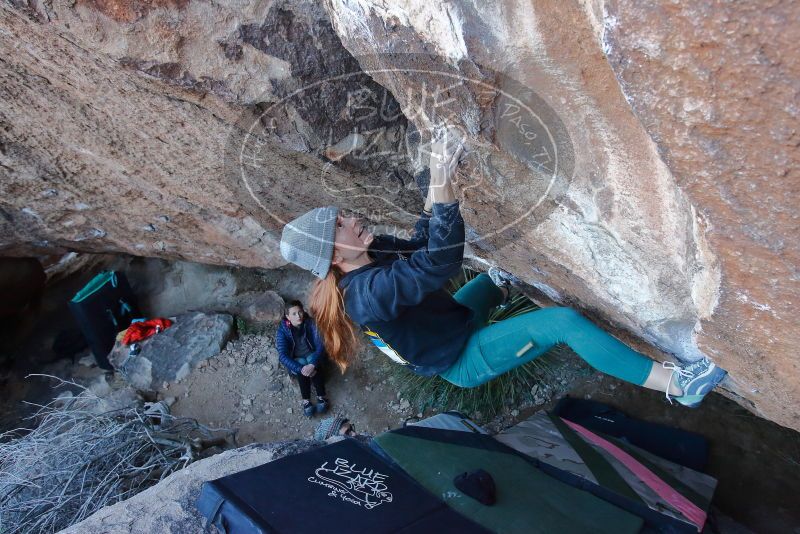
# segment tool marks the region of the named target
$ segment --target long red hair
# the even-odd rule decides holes
[[[343,294],[338,285],[341,274],[336,267],[332,267],[325,278],[316,280],[311,292],[309,306],[318,328],[328,357],[338,366],[342,373],[346,370],[358,345],[358,338],[355,327],[345,311]]]

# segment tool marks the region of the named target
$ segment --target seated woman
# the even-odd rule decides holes
[[[330,358],[344,371],[357,340],[352,321],[356,323],[387,356],[420,375],[438,375],[460,387],[474,387],[548,352],[555,345],[563,342],[595,368],[629,382],[665,392],[668,401],[673,398],[687,406],[696,406],[727,374],[706,358],[684,367],[668,362],[658,363],[626,346],[572,309],[563,307],[543,308],[487,326],[488,313],[508,296],[500,276],[479,275],[452,296],[443,287],[462,267],[465,233],[464,224],[450,182],[456,168],[461,147],[448,151],[446,139],[432,144],[429,193],[413,239],[404,240],[389,236],[373,236],[358,218],[345,216],[334,206],[314,209],[287,224],[282,231],[281,252],[286,259],[318,276],[310,303]]]
[[[276,337],[276,345],[279,355],[279,360],[297,380],[302,398],[302,406],[304,415],[310,417],[315,413],[324,413],[330,407],[326,395],[324,376],[320,366],[325,357],[324,345],[320,337],[316,326],[312,318],[306,315],[302,303],[296,300],[288,302],[285,312],[285,316],[279,324]],[[316,408],[312,403],[310,399],[312,382],[317,396]]]

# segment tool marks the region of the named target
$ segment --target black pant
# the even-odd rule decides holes
[[[326,396],[324,376],[321,370],[318,367],[316,374],[312,377],[308,377],[301,374],[296,375],[302,398],[308,400],[310,397],[311,384],[313,384],[318,397],[322,397]]]

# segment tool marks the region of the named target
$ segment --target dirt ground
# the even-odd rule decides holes
[[[273,333],[243,335],[229,343],[219,355],[210,359],[179,383],[171,384],[160,392],[160,398],[174,397],[176,401],[172,408],[173,415],[195,418],[205,425],[239,429],[237,444],[309,438],[321,419],[330,415],[346,417],[352,421],[360,433],[374,435],[402,425],[406,420],[431,415],[436,411],[420,412],[398,394],[383,355],[369,344],[365,342],[344,375],[331,365],[325,369],[327,394],[331,403],[330,413],[307,418],[302,413],[298,385],[279,363]],[[577,359],[564,363],[551,384],[543,385],[539,405],[566,392],[574,380],[586,375],[587,368]],[[536,401],[519,406],[506,406],[497,416],[490,419],[480,414],[468,414],[494,432],[518,422],[519,410],[535,408]]]
[[[552,408],[558,398],[565,394],[604,402],[640,419],[685,429],[705,436],[710,442],[709,473],[719,481],[713,504],[724,514],[757,533],[800,533],[800,434],[757,417],[721,395],[711,394],[697,410],[668,404],[661,393],[645,390],[587,370],[573,354],[566,357],[552,383],[541,386],[548,399],[516,407],[509,406],[493,419],[480,421],[490,430],[496,432],[530,416],[537,411]],[[172,414],[193,418],[211,427],[238,429],[236,445],[310,438],[323,414],[310,419],[301,414],[299,389],[278,361],[272,333],[241,335],[231,341],[221,353],[207,360],[182,381],[167,385],[159,393],[159,399],[175,398]],[[365,345],[352,366],[344,375],[330,368],[326,371],[329,398],[332,402],[331,413],[351,418],[359,432],[373,435],[402,425],[405,419],[422,416],[397,394],[380,353]],[[41,379],[8,381],[4,387],[4,409],[9,410],[12,398],[41,402],[61,391],[52,389]],[[47,364],[40,371],[72,379],[87,385],[105,380],[105,375],[99,368],[83,365],[91,358],[85,358],[82,364],[63,360]],[[126,386],[118,376],[107,381],[112,389]],[[481,414],[467,414],[479,419]]]
[[[303,415],[299,390],[296,383],[279,363],[272,334],[249,334],[230,341],[221,353],[207,360],[180,382],[163,384],[155,399],[148,396],[148,400],[175,400],[170,409],[173,415],[193,418],[205,425],[215,428],[237,429],[236,446],[252,443],[311,438],[320,420],[331,415],[339,415],[351,419],[359,432],[373,435],[401,425],[408,418],[417,415],[408,403],[399,399],[377,363],[378,356],[366,345],[344,375],[332,368],[325,368],[327,393],[331,404],[328,414],[315,414],[311,419]],[[106,395],[111,391],[128,387],[119,375],[110,376],[96,366],[89,352],[78,354],[75,362],[60,360],[36,366],[30,362],[0,376],[0,432],[29,424],[23,419],[34,412],[37,404],[44,404],[65,391],[79,392],[80,388],[60,385],[58,381],[37,376],[25,377],[30,373],[40,373],[71,381]]]
[[[302,414],[300,393],[297,384],[279,363],[273,334],[249,334],[231,342],[219,355],[209,360],[179,383],[173,384],[161,392],[163,396],[177,398],[172,408],[173,415],[191,417],[210,426],[239,428],[237,441],[240,445],[255,442],[310,438],[321,419],[330,415],[338,415],[350,418],[361,432],[375,434],[397,426],[413,414],[411,409],[399,410],[397,397],[384,379],[370,369],[375,367],[377,357],[369,347],[365,347],[357,357],[353,366],[343,375],[334,368],[325,368],[327,393],[331,404],[329,413],[308,418]]]

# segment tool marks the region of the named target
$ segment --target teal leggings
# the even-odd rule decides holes
[[[491,325],[487,325],[488,316],[492,309],[500,304],[503,298],[502,293],[486,274],[481,274],[461,288],[454,296],[456,300],[474,311],[473,331],[457,361],[439,376],[460,387],[475,387],[530,361],[547,352],[557,344],[564,343],[595,369],[629,382],[640,385],[645,382],[653,366],[652,360],[628,347],[571,308],[563,307],[544,308],[517,316]]]

